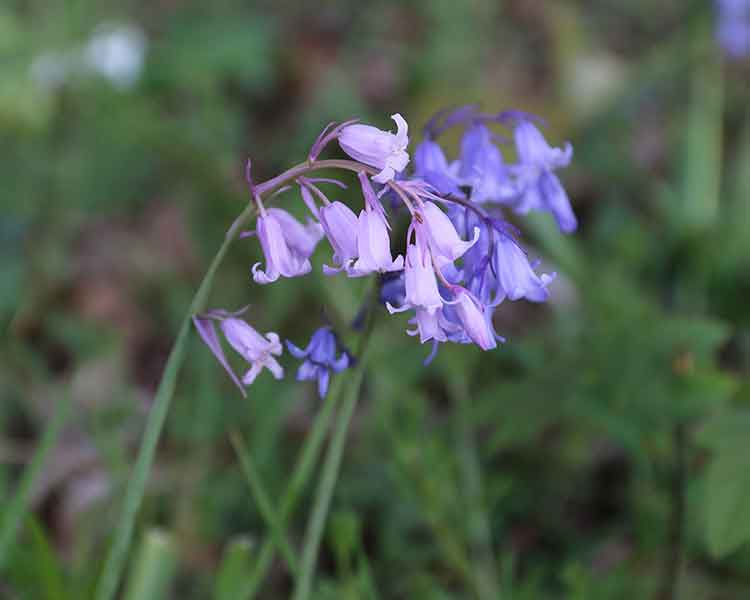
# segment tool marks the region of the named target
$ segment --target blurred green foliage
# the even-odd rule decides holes
[[[433,110],[479,100],[487,110],[516,107],[545,117],[551,141],[572,140],[576,158],[563,177],[582,225],[578,234],[564,239],[545,215],[522,224],[532,253],[559,272],[549,306],[510,304],[501,308],[495,325],[510,341],[491,354],[465,347],[445,348],[429,368],[420,363],[428,351],[403,333],[405,319],[380,317],[318,564],[314,598],[611,598],[746,598],[750,593],[750,470],[747,440],[750,393],[750,66],[725,60],[713,40],[710,2],[469,2],[428,1],[301,4],[261,2],[10,2],[0,7],[0,286],[0,529],[19,525],[18,539],[0,566],[0,598],[88,598],[96,584],[156,384],[188,301],[230,223],[248,200],[242,174],[248,155],[259,180],[301,160],[323,124],[355,116],[383,126],[396,110],[408,118],[414,138]],[[268,530],[229,442],[229,429],[240,431],[270,499],[279,499],[320,405],[312,386],[260,377],[243,401],[200,342],[192,340],[141,512],[123,598],[243,598]],[[252,323],[302,344],[325,315],[336,324],[355,317],[366,283],[316,275],[263,287],[251,284],[248,268],[260,256],[256,241],[235,243],[213,286],[212,305],[233,309],[250,303]],[[144,43],[142,67],[131,84],[105,76],[90,59],[92,36],[125,29]],[[74,412],[29,488],[23,470],[56,426],[55,405],[69,393]],[[284,561],[277,556],[258,597],[286,598],[294,585]],[[289,525],[287,536],[296,552],[301,548],[314,482]],[[285,206],[298,204],[292,193],[278,197]],[[31,510],[18,517],[19,497]]]

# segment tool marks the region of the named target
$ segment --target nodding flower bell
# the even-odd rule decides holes
[[[296,358],[304,361],[297,371],[297,381],[317,380],[319,397],[323,398],[327,395],[331,372],[338,373],[352,365],[352,357],[343,349],[337,359],[336,354],[339,349],[338,339],[330,327],[321,327],[313,333],[307,348],[301,349],[288,340],[286,342],[289,352]]]
[[[491,322],[491,307],[482,305],[474,295],[461,286],[453,286],[451,290],[455,297],[451,304],[466,335],[473,342],[483,350],[491,350],[497,346],[495,334]]]
[[[491,260],[493,269],[498,281],[498,294],[513,301],[523,298],[535,302],[545,302],[549,296],[547,285],[556,277],[555,273],[537,275],[529,262],[525,252],[511,236],[505,233],[496,232],[497,240],[494,247]]]
[[[216,310],[203,315],[197,315],[193,317],[194,324],[200,336],[240,390],[245,397],[246,393],[243,387],[252,384],[263,368],[268,368],[276,379],[281,379],[283,375],[283,369],[274,357],[282,354],[282,347],[278,335],[272,331],[263,336],[238,316],[243,312],[231,313],[221,310]],[[226,359],[216,331],[215,323],[216,321],[230,346],[246,361],[250,364],[250,368],[240,380],[236,375]]]
[[[516,123],[514,133],[519,163],[515,168],[521,190],[520,200],[514,209],[524,215],[531,210],[541,210],[551,212],[555,218],[561,231],[565,233],[572,233],[577,227],[577,220],[571,206],[567,195],[558,177],[554,174],[554,170],[568,166],[572,157],[572,146],[567,142],[563,148],[554,148],[549,145],[539,130],[530,119],[523,116],[515,116]]]
[[[324,273],[329,275],[337,273],[341,270],[348,267],[352,260],[358,256],[357,233],[358,219],[354,212],[346,205],[337,200],[319,209],[320,221],[326,236],[334,250],[333,261],[338,265],[334,268],[324,264]]]
[[[266,284],[276,281],[280,276],[291,277],[305,275],[311,271],[310,257],[319,241],[323,236],[323,229],[320,224],[311,221],[304,226],[286,211],[276,208],[268,208],[258,217],[256,229],[266,262],[265,272],[259,268],[260,263],[253,264],[252,271],[254,281],[261,284]]]
[[[476,243],[479,238],[480,231],[478,227],[474,228],[472,240],[465,241],[460,238],[451,220],[438,206],[426,200],[422,205],[422,213],[429,238],[429,246],[438,267],[442,269],[446,265],[452,263],[459,258]]]
[[[338,135],[338,140],[341,147],[348,155],[360,162],[381,170],[372,180],[381,183],[385,183],[393,179],[396,173],[403,171],[409,161],[409,155],[406,150],[409,141],[408,136],[408,125],[400,114],[394,114],[391,118],[396,122],[397,128],[396,134],[380,130],[373,126],[358,124],[349,125],[343,128]]]
[[[404,269],[405,297],[403,306],[395,309],[389,302],[385,305],[391,314],[411,309],[422,309],[431,315],[444,304],[439,293],[436,276],[429,251],[425,242],[417,229],[415,243],[409,244],[407,248],[407,256]]]
[[[400,254],[394,261],[391,253],[387,222],[384,210],[373,189],[367,176],[363,173],[358,173],[365,201],[365,208],[359,213],[357,231],[357,247],[358,257],[356,261],[347,271],[349,277],[359,277],[374,272],[382,272],[397,271],[403,269],[403,258]]]

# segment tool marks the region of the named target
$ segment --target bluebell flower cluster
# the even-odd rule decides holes
[[[259,213],[255,231],[248,234],[258,238],[265,262],[252,266],[252,280],[265,286],[282,278],[304,276],[312,271],[311,257],[319,241],[326,239],[332,251],[331,260],[322,267],[324,275],[358,278],[376,274],[381,282],[380,298],[390,314],[410,312],[408,333],[433,346],[426,362],[432,360],[440,343],[472,344],[489,351],[505,340],[493,328],[493,311],[505,301],[546,302],[555,273],[539,273],[521,244],[519,232],[503,218],[506,210],[522,215],[532,211],[550,212],[562,233],[571,233],[578,227],[576,218],[557,172],[571,163],[572,145],[551,146],[541,132],[539,118],[516,111],[485,115],[472,105],[438,114],[426,125],[424,138],[416,148],[410,173],[408,125],[401,115],[392,115],[397,127],[396,134],[352,121],[327,126],[313,145],[306,162],[263,184],[254,185],[248,173],[251,194]],[[238,386],[250,384],[264,366],[279,378],[283,373],[274,356],[281,354],[280,338],[273,332],[262,336],[235,314],[213,311],[194,319],[201,336]],[[288,352],[302,362],[297,372],[297,380],[316,380],[321,398],[327,393],[331,376],[351,366],[353,358],[341,348],[331,327],[318,328],[304,350],[287,341]],[[323,185],[347,186],[337,179],[308,177],[311,172],[324,167],[355,171],[363,202],[358,212],[339,200],[331,200],[323,190]],[[310,214],[304,224],[282,208],[266,208],[263,193],[287,190],[293,182]],[[393,204],[405,207],[410,218],[404,242],[404,255],[394,255],[391,243]],[[227,341],[250,365],[250,371],[241,380],[235,376],[221,349],[214,325],[217,321]],[[451,161],[438,141],[446,129],[462,127],[459,155]],[[319,161],[318,156],[334,139],[353,160]],[[500,147],[508,145],[515,161],[507,161]],[[508,138],[495,133],[497,126],[505,128]]]

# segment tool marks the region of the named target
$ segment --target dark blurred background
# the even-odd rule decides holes
[[[710,1],[493,2],[433,0],[303,3],[175,0],[115,2],[8,0],[0,9],[0,499],[6,509],[58,403],[70,399],[73,411],[30,490],[30,509],[0,572],[0,598],[88,598],[100,569],[156,386],[190,298],[230,223],[248,200],[243,171],[248,156],[260,180],[302,160],[318,132],[329,121],[355,117],[388,129],[394,111],[407,117],[414,142],[433,111],[476,101],[487,111],[515,108],[543,116],[551,143],[573,142],[575,160],[562,176],[581,224],[575,236],[563,237],[547,214],[523,220],[524,237],[533,255],[558,274],[548,305],[505,303],[495,325],[510,341],[489,354],[472,347],[443,348],[431,367],[421,366],[428,349],[403,333],[404,319],[382,318],[326,530],[314,598],[471,598],[480,593],[474,566],[485,565],[507,598],[749,598],[750,587],[750,464],[748,446],[750,391],[750,62],[727,56],[715,38],[716,9]],[[239,428],[273,498],[280,495],[319,405],[314,386],[260,376],[245,401],[194,335],[138,521],[128,585],[143,575],[142,560],[162,573],[148,598],[238,598],[267,529],[253,501],[226,433]],[[360,283],[316,274],[263,287],[251,283],[249,268],[261,255],[256,241],[235,242],[213,286],[211,306],[235,309],[250,303],[252,324],[303,345],[326,313],[352,319],[364,289]],[[292,579],[278,558],[260,592],[263,598],[287,598]],[[474,445],[481,467],[481,488],[467,484],[466,444]],[[477,521],[489,538],[490,565],[475,558]],[[288,533],[295,545],[302,539],[309,502],[303,502]],[[291,193],[278,201],[299,204]]]

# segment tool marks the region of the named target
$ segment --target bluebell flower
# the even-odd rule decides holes
[[[478,122],[469,127],[461,139],[460,167],[458,174],[462,184],[471,187],[471,201],[480,203],[491,201],[505,203],[517,196],[518,192],[517,186],[509,176],[509,172],[503,161],[502,155],[499,149],[492,141],[492,133],[484,123]]]
[[[408,125],[400,114],[395,114],[391,117],[397,124],[397,134],[383,131],[373,126],[358,124],[354,124],[343,127],[338,134],[338,142],[342,149],[350,156],[360,162],[381,170],[372,180],[381,183],[385,183],[393,179],[396,173],[403,171],[409,161],[409,156],[406,150],[408,146]]]
[[[380,290],[380,302],[385,305],[390,304],[394,306],[401,306],[405,301],[406,296],[404,272],[399,272],[391,272],[382,274],[380,281],[381,285]]]
[[[525,252],[511,236],[503,232],[497,232],[496,239],[491,257],[493,271],[497,279],[498,291],[497,295],[499,299],[506,297],[513,301],[523,298],[535,302],[545,302],[549,296],[547,285],[556,277],[555,273],[537,275]]]
[[[717,16],[716,35],[721,46],[728,56],[734,58],[741,58],[750,56],[750,0],[716,0]]]
[[[471,240],[465,241],[461,239],[448,215],[432,202],[423,202],[421,215],[424,223],[413,222],[417,228],[425,227],[426,231],[426,238],[433,257],[439,268],[452,263],[466,253],[477,241],[479,237],[479,229],[475,228],[472,232],[473,236]]]
[[[260,263],[253,264],[252,275],[256,283],[267,284],[276,281],[280,276],[287,277],[301,276],[310,272],[312,267],[309,260],[318,242],[323,236],[323,229],[319,223],[313,222],[303,225],[284,209],[268,208],[257,219],[256,230],[266,262],[265,271],[260,269]]]
[[[335,201],[320,208],[319,216],[324,232],[334,251],[333,258],[334,263],[337,263],[335,267],[323,266],[324,273],[328,275],[334,274],[348,267],[358,254],[357,241],[358,218],[350,208],[341,202]]]
[[[283,369],[274,357],[282,354],[282,348],[279,337],[276,333],[270,332],[263,336],[245,321],[239,318],[243,311],[232,313],[222,310],[214,310],[202,315],[197,315],[193,317],[194,324],[201,338],[227,372],[232,380],[239,388],[245,397],[244,386],[252,384],[263,368],[267,368],[276,379],[281,379],[283,375]],[[216,321],[230,346],[249,364],[250,368],[240,380],[237,376],[227,360],[219,340],[215,326]]]
[[[389,227],[385,212],[366,174],[361,172],[358,174],[365,201],[365,207],[359,214],[357,226],[357,260],[345,270],[350,277],[360,277],[375,272],[397,271],[403,269],[403,257],[400,255],[393,259],[390,246]]]
[[[532,210],[548,211],[553,214],[561,231],[565,233],[572,233],[577,227],[577,220],[573,212],[567,195],[554,170],[568,166],[572,157],[572,146],[567,142],[563,148],[555,148],[550,146],[534,123],[527,117],[514,113],[511,118],[515,123],[514,135],[519,162],[514,168],[519,188],[520,196],[514,207],[517,213],[525,214]]]
[[[449,164],[447,159],[440,145],[428,136],[416,147],[414,158],[414,175],[422,179],[436,189],[441,194],[465,197],[459,186],[458,171],[459,165],[457,161]]]
[[[338,373],[352,365],[352,357],[344,350],[340,350],[337,337],[330,327],[322,327],[314,332],[307,347],[303,351],[287,339],[286,344],[289,351],[295,358],[304,361],[297,371],[297,381],[317,380],[319,397],[323,398],[327,394],[331,373]],[[336,357],[338,350],[340,355]]]

